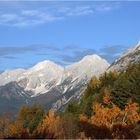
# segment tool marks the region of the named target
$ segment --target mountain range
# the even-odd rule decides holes
[[[140,42],[134,47],[127,51],[110,65],[106,60],[95,54],[86,56],[79,61],[65,67],[63,67],[51,61],[47,60],[39,63],[32,67],[28,69],[7,70],[0,75],[0,112],[16,112],[23,105],[30,105],[34,103],[40,104],[47,109],[52,108],[57,111],[63,110],[66,105],[73,99],[79,100],[82,94],[84,89],[91,78],[94,76],[98,77],[105,72],[114,71],[114,70],[120,72],[124,70],[130,63],[134,63],[140,61]]]
[[[3,106],[0,110],[1,112],[11,110],[18,110],[21,105],[27,104],[29,105],[33,103],[37,103],[42,105],[46,108],[52,108],[55,110],[59,110],[63,109],[66,104],[74,98],[75,99],[79,99],[81,95],[83,90],[88,82],[91,78],[91,77],[95,75],[98,77],[103,73],[105,72],[109,65],[108,62],[97,55],[88,55],[90,56],[86,56],[78,62],[76,62],[66,67],[63,67],[52,62],[47,60],[39,63],[32,67],[28,69],[24,69],[8,70],[4,72],[0,75],[0,106]]]

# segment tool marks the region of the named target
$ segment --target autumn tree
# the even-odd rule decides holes
[[[100,82],[100,87],[105,88],[105,87],[109,88],[109,87],[114,85],[115,81],[117,80],[119,76],[118,72],[114,71],[111,71],[107,73],[106,71],[103,75],[102,74],[99,78]]]
[[[55,138],[59,137],[59,136],[61,132],[61,130],[59,130],[59,126],[60,118],[59,116],[55,116],[54,112],[51,110],[50,110],[48,114],[48,115],[45,116],[42,122],[38,125],[37,130],[37,132],[36,132],[39,137],[40,135],[40,138]]]
[[[12,122],[14,123],[9,124],[8,129],[7,138],[14,138],[12,139],[16,138],[20,138],[21,137],[21,133],[23,129],[23,125],[22,124],[18,122],[19,123],[16,122]]]
[[[106,88],[104,90],[103,103],[107,105],[111,103],[109,90]]]
[[[0,139],[1,139],[7,136],[7,129],[10,123],[11,122],[10,117],[5,114],[4,114],[0,116]]]
[[[44,109],[40,108],[42,107],[38,105],[33,104],[35,105],[29,106],[31,107],[27,106],[23,106],[18,113],[16,117],[15,121],[11,122],[8,127],[7,130],[8,130],[7,134],[7,138],[31,138],[32,136],[33,131],[35,130],[42,119],[45,113]]]
[[[123,122],[124,122],[128,125],[136,124],[139,120],[140,122],[140,114],[138,113],[139,105],[137,103],[133,103],[132,100],[129,100],[125,107],[124,114]]]
[[[109,94],[109,90],[108,92],[107,88],[104,92],[103,103],[101,103],[95,102],[93,106],[94,114],[91,118],[87,119],[88,118],[84,115],[80,115],[80,123],[81,121],[84,127],[87,135],[90,136],[90,134],[93,139],[96,134],[96,132],[94,135],[94,128],[96,127],[100,127],[96,129],[103,129],[103,132],[106,131],[111,133],[112,134],[107,136],[109,137],[110,136],[113,138],[136,138],[136,136],[133,132],[132,130],[134,129],[136,124],[140,121],[140,116],[137,111],[138,111],[138,104],[134,103],[131,102],[133,101],[129,101],[125,107],[125,108],[126,109],[122,110],[113,103],[111,102]],[[93,133],[93,134],[88,132],[88,131],[92,131]],[[96,136],[95,138],[97,138]]]
[[[17,115],[16,122],[21,123],[22,123],[22,124],[24,128],[28,128],[31,133],[33,132],[36,127],[37,127],[39,123],[42,119],[45,113],[45,111],[41,106],[34,104],[30,107],[26,106],[23,106]]]
[[[133,124],[138,122],[140,119],[140,115],[138,113],[138,108],[139,108],[137,103],[132,103],[132,101],[129,101],[125,107],[125,108],[126,109],[122,110],[113,103],[111,102],[109,97],[109,93],[106,91],[103,98],[103,102],[106,104],[110,103],[112,105],[108,107],[109,106],[104,106],[103,104],[99,103],[96,102],[93,107],[93,108],[95,112],[95,116],[94,114],[91,118],[92,123],[97,124],[95,125],[103,126],[112,127],[113,124],[117,123],[121,123],[125,125]]]

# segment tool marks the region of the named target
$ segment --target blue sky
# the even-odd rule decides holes
[[[39,2],[35,1],[0,1],[0,71],[7,69],[13,69],[21,67],[26,68],[30,67],[38,62],[45,60],[51,60],[63,66],[68,65],[79,60],[86,55],[95,54],[95,53],[106,59],[109,63],[113,62],[116,58],[126,50],[131,47],[137,44],[140,39],[140,2],[136,1],[135,2],[127,1],[113,1],[115,2],[107,1],[98,2],[94,1],[43,1]]]

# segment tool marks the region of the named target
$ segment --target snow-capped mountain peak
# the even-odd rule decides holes
[[[49,60],[45,60],[45,61],[40,62],[31,68],[30,69],[30,70],[39,71],[45,69],[51,69],[51,68],[55,69],[59,68],[57,69],[62,69],[64,68],[55,63]]]
[[[85,87],[83,86],[90,80],[92,76],[96,75],[97,77],[104,72],[105,72],[109,65],[110,64],[99,56],[97,55],[89,55],[87,56],[86,56],[82,59],[81,60],[70,65],[66,67],[64,72],[63,75],[62,79],[62,83],[64,87],[65,91],[68,91],[68,89],[74,89],[76,87],[81,86]],[[68,83],[70,84],[67,84]]]
[[[103,59],[99,56],[95,54],[92,55],[88,55],[84,57],[79,61],[67,66],[66,69],[68,69],[72,67],[80,67],[78,66],[82,65],[80,66],[85,65],[83,66],[88,65],[94,65],[92,64],[97,65],[98,65],[99,60],[101,63],[101,61],[109,66],[109,63],[105,60]]]
[[[88,55],[83,58],[82,59],[81,61],[85,61],[83,60],[89,61],[95,60],[99,60],[103,59],[99,56],[95,54],[91,55]]]

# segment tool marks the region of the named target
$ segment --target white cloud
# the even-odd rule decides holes
[[[3,13],[1,10],[0,17],[0,24],[3,25],[16,26],[21,27],[32,26],[41,24],[45,24],[45,23],[54,21],[58,20],[62,20],[62,19],[74,16],[83,16],[92,15],[96,13],[96,12],[100,12],[109,11],[116,8],[116,4],[114,5],[107,3],[101,3],[95,4],[97,3],[91,3],[93,4],[80,5],[76,4],[70,5],[69,4],[63,5],[51,5],[39,7],[25,8],[21,10],[19,9],[14,10],[16,11],[11,10],[9,13],[9,8],[6,12],[5,9]]]
[[[92,7],[88,6],[78,6],[74,8],[72,9],[74,10],[70,9],[69,10],[67,13],[68,16],[81,16],[85,15],[94,14],[94,9]]]
[[[15,26],[22,27],[36,25],[41,24],[52,21],[57,20],[61,19],[59,18],[61,17],[55,17],[57,16],[50,15],[46,13],[40,12],[42,11],[32,10],[24,10],[17,14],[16,13],[6,14],[1,14],[0,17],[0,24],[3,25]]]

